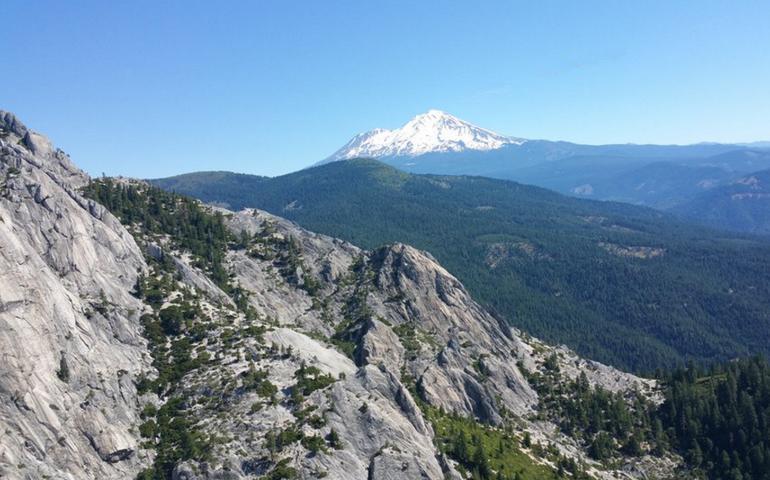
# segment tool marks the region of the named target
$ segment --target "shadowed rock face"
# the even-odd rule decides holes
[[[376,265],[378,293],[373,300],[376,310],[386,321],[398,325],[413,325],[426,334],[433,348],[421,350],[419,354],[408,362],[410,373],[416,379],[423,394],[430,403],[445,410],[476,417],[488,423],[499,424],[502,420],[499,408],[504,407],[519,415],[527,414],[537,402],[537,396],[517,368],[518,352],[523,356],[526,349],[521,339],[472,300],[464,287],[428,254],[405,245],[398,244],[376,251],[373,261]],[[488,373],[480,374],[472,364],[479,358]],[[385,343],[383,338],[369,343]],[[389,298],[400,298],[398,302],[388,301]]]
[[[230,211],[215,209],[226,216],[226,225],[237,235],[260,239],[244,249],[229,249],[225,263],[235,283],[249,292],[248,300],[256,321],[237,311],[231,298],[204,274],[185,253],[135,231],[147,257],[170,257],[178,286],[199,296],[213,326],[206,341],[197,346],[211,354],[206,366],[186,374],[176,387],[185,396],[191,420],[201,431],[227,440],[213,448],[209,463],[181,462],[172,473],[179,480],[251,478],[269,473],[274,464],[265,439],[268,434],[296,427],[299,411],[291,396],[299,370],[309,366],[335,381],[306,395],[300,405],[322,417],[323,422],[300,424],[306,438],[338,434],[342,448],[311,452],[299,441],[285,447],[280,456],[305,479],[323,472],[333,479],[460,478],[454,466],[435,448],[433,430],[418,402],[500,426],[514,418],[538,440],[553,442],[567,455],[579,452],[549,424],[528,420],[539,399],[519,369],[538,370],[547,356],[558,354],[562,375],[571,379],[585,371],[590,382],[618,392],[638,388],[654,396],[654,383],[579,358],[566,349],[549,347],[505,325],[472,300],[465,288],[427,253],[399,243],[368,252],[342,241],[305,231],[293,223],[258,210]],[[137,411],[150,399],[137,397],[134,381],[141,373],[152,373],[147,345],[140,335],[139,317],[151,308],[129,294],[140,272],[151,272],[134,237],[103,207],[77,193],[90,180],[44,138],[28,130],[11,114],[0,112],[0,355],[0,429],[0,478],[131,478],[151,463],[152,454],[139,448]],[[264,372],[277,391],[271,402],[235,384],[250,370]],[[246,326],[263,328],[262,338],[243,336],[226,349],[212,341],[224,330],[246,330]],[[210,398],[218,399],[216,411],[205,409]],[[284,259],[289,244],[293,257]]]
[[[0,475],[9,478],[128,478],[137,471],[141,461],[138,454],[138,438],[128,431],[137,423],[134,375],[147,366],[144,343],[139,331],[138,317],[144,307],[129,294],[138,272],[146,267],[142,255],[131,236],[105,208],[81,197],[75,189],[87,183],[89,177],[74,166],[63,152],[52,149],[47,139],[26,129],[11,113],[0,113],[0,294],[0,350],[2,358],[0,377]]]

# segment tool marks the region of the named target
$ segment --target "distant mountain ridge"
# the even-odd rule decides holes
[[[407,172],[416,173],[460,175],[476,175],[518,181],[556,190],[562,193],[591,199],[620,201],[665,209],[673,208],[712,188],[729,183],[743,175],[770,167],[770,151],[768,142],[741,144],[700,143],[689,145],[655,145],[631,144],[585,145],[562,141],[532,140],[504,136],[470,124],[444,112],[434,110],[416,117],[396,131],[378,129],[358,135],[322,163],[357,158],[374,158]]]
[[[683,216],[707,225],[735,231],[747,232],[766,235],[770,234],[770,170],[762,170],[740,178],[729,183],[700,194],[691,200],[675,207],[672,211]]]
[[[374,158],[396,166],[417,173],[477,174],[473,168],[489,170],[491,161],[500,164],[495,153],[499,153],[509,161],[507,167],[518,167],[558,160],[575,156],[594,156],[599,155],[626,158],[685,159],[715,155],[743,148],[765,148],[770,142],[756,142],[748,144],[727,144],[708,142],[687,145],[623,144],[588,145],[562,141],[527,139],[503,135],[472,124],[446,112],[434,109],[414,117],[400,128],[393,130],[380,128],[358,134],[333,154],[319,163],[360,158]],[[441,162],[437,162],[435,156],[446,154],[444,160],[462,163],[458,168],[465,171],[441,172],[426,172],[424,168],[442,168]],[[475,165],[463,160],[468,155],[479,155],[478,161],[487,160],[483,164]]]

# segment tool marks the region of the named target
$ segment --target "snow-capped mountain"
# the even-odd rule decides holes
[[[485,151],[498,149],[506,145],[521,145],[525,140],[504,136],[476,126],[447,113],[437,110],[429,110],[428,112],[418,115],[400,128],[395,130],[377,129],[357,135],[324,162],[363,157],[377,158],[398,156],[403,157],[412,157],[435,152],[457,152],[467,150]]]

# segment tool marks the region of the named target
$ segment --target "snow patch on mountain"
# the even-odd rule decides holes
[[[324,162],[364,157],[376,158],[394,156],[403,156],[412,157],[433,152],[456,152],[466,150],[494,150],[510,144],[522,144],[526,140],[504,136],[471,124],[447,113],[437,110],[429,110],[428,112],[418,115],[400,128],[394,130],[376,129],[357,135]]]

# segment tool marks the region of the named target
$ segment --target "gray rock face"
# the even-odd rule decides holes
[[[144,260],[131,235],[103,208],[79,196],[75,189],[89,181],[87,176],[71,164],[66,155],[52,149],[48,140],[24,127],[12,114],[0,111],[0,327],[0,431],[0,478],[125,478],[134,475],[142,461],[137,436],[129,431],[137,424],[134,374],[147,366],[144,343],[139,333],[138,318],[143,306],[129,294],[139,270],[145,268]]]
[[[450,463],[443,460],[433,445],[433,432],[404,381],[412,381],[430,405],[500,426],[513,415],[525,426],[539,399],[517,365],[536,371],[552,353],[557,355],[565,377],[574,378],[585,370],[591,383],[616,391],[655,388],[653,383],[592,362],[586,362],[564,348],[554,349],[507,327],[474,302],[463,286],[428,254],[402,244],[391,245],[369,253],[338,240],[304,231],[293,223],[254,209],[236,213],[226,212],[230,229],[273,238],[294,241],[301,260],[300,274],[314,278],[319,288],[312,294],[282,279],[276,259],[269,255],[235,252],[229,257],[238,282],[252,292],[251,303],[260,314],[275,319],[282,327],[267,334],[267,340],[295,352],[295,358],[281,371],[293,371],[303,361],[333,375],[346,377],[335,383],[327,397],[312,399],[311,403],[324,413],[329,426],[345,438],[346,448],[332,455],[320,454],[293,464],[302,472],[325,471],[335,478],[443,478],[457,475]],[[579,455],[579,451],[551,425],[532,424],[530,429],[537,439],[564,445],[564,454]],[[289,425],[292,417],[286,415],[276,424],[276,413],[268,410],[242,421],[258,424]],[[353,361],[340,355],[330,341],[332,336],[341,336],[354,344]],[[351,323],[350,303],[356,297],[367,306],[365,318]],[[281,387],[290,385],[280,373],[274,380]],[[248,449],[260,450],[257,445],[248,444]]]
[[[187,253],[176,251],[161,238],[139,238],[149,256],[169,255],[176,271],[173,296],[195,298],[210,327],[192,351],[208,354],[204,366],[188,371],[176,387],[188,408],[186,412],[198,431],[217,438],[207,462],[184,461],[174,467],[173,479],[200,480],[255,478],[267,474],[280,462],[303,479],[323,477],[347,480],[432,479],[463,478],[434,445],[434,429],[419,406],[423,404],[499,426],[530,430],[535,440],[552,443],[567,456],[580,457],[581,448],[561,435],[554,424],[530,420],[539,399],[521,371],[541,369],[546,357],[557,356],[561,374],[570,379],[585,371],[590,382],[615,391],[641,390],[654,398],[656,384],[579,358],[567,349],[547,346],[505,325],[473,301],[463,286],[428,254],[399,243],[368,252],[340,240],[308,232],[290,222],[255,209],[234,213],[218,209],[235,235],[250,238],[247,248],[228,250],[226,262],[234,283],[248,292],[249,315],[236,309],[235,302],[198,268]],[[130,479],[150,463],[152,453],[141,450],[137,430],[140,409],[147,398],[138,399],[134,381],[140,374],[153,374],[148,348],[140,333],[139,316],[151,308],[129,294],[140,272],[151,272],[134,238],[105,208],[77,193],[90,180],[45,138],[27,129],[11,114],[0,111],[0,356],[0,430],[0,478]],[[297,396],[300,371],[312,367],[327,383]],[[288,431],[294,439],[276,450],[267,440]],[[265,392],[244,380],[258,374],[275,390]],[[298,437],[322,442],[325,448],[312,448]]]
[[[414,328],[422,338],[419,350],[408,363],[409,371],[417,381],[428,402],[447,411],[474,416],[486,422],[498,423],[502,421],[501,406],[519,415],[527,414],[537,402],[537,396],[516,366],[518,356],[512,352],[526,352],[526,347],[520,339],[472,300],[464,287],[429,255],[406,245],[396,244],[374,253],[372,261],[376,274],[374,281],[378,288],[372,296],[373,308],[382,318],[392,324]],[[385,343],[383,336],[379,335],[372,343]],[[376,334],[376,330],[370,330],[367,335]]]

